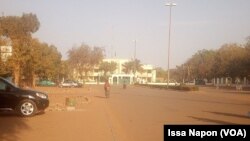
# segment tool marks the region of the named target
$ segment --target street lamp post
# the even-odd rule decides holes
[[[137,42],[138,41],[134,40],[134,59],[136,59],[136,46]]]
[[[137,44],[136,40],[132,40],[134,41],[134,84],[136,80],[136,75],[135,77],[136,73],[136,42]]]
[[[175,3],[171,3],[173,2],[165,4],[165,6],[169,6],[170,8],[169,24],[169,37],[168,52],[168,80],[167,89],[169,86],[170,72],[169,66],[170,62],[170,43],[171,39],[170,41],[171,37],[170,34],[171,36],[171,11],[172,7],[178,5]]]

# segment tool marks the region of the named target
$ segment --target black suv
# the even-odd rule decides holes
[[[22,89],[16,86],[7,80],[3,78],[0,77],[0,110],[9,111],[15,111],[22,116],[32,116],[39,112],[44,111],[49,105],[48,95],[42,92],[31,90]]]

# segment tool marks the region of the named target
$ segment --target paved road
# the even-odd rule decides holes
[[[21,118],[14,115],[5,114],[1,114],[0,119],[0,140],[7,141],[58,141],[78,141],[82,140],[93,141],[153,141],[163,141],[163,125],[166,124],[250,124],[250,118],[247,113],[250,112],[250,94],[243,93],[239,93],[232,91],[217,90],[208,88],[203,88],[198,92],[184,92],[167,90],[151,89],[147,88],[130,86],[125,90],[120,86],[112,86],[111,97],[108,99],[105,98],[102,86],[92,86],[79,89],[75,88],[71,89],[47,88],[37,88],[50,93],[51,104],[46,113],[30,118]],[[65,105],[65,97],[74,98],[77,103],[75,111],[67,111]]]
[[[164,90],[143,88],[139,87],[139,88],[132,87],[125,90],[117,88],[113,89],[113,93],[112,97],[108,102],[109,107],[114,111],[128,134],[134,140],[145,140],[149,141],[156,140],[162,140],[162,128],[164,124],[250,124],[250,119],[247,115],[250,110],[250,95],[236,93],[232,91],[228,91],[209,89],[202,89],[198,92],[190,92],[168,91]]]

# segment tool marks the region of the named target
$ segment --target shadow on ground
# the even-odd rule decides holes
[[[222,93],[236,94],[250,94],[250,92],[248,91],[227,91]]]
[[[206,118],[197,117],[189,116],[189,117],[199,121],[205,122],[213,124],[229,125],[233,125],[237,123],[227,122],[225,121],[212,119]]]
[[[249,115],[248,117],[246,112],[246,115],[242,115],[230,113],[217,112],[205,111],[206,112],[218,115],[227,116],[241,118],[250,119]]]
[[[0,110],[0,140],[7,141],[16,141],[20,140],[18,136],[18,135],[21,131],[30,129],[30,127],[26,124],[25,119],[25,118],[20,117],[13,113],[7,112],[1,112]]]
[[[104,96],[95,96],[93,97],[99,98],[108,99]]]
[[[248,103],[238,103],[228,102],[224,102],[212,100],[199,100],[184,98],[177,98],[180,100],[190,101],[197,102],[209,103],[222,104],[233,105],[246,106],[250,106],[250,104]],[[175,99],[177,99],[176,97]]]

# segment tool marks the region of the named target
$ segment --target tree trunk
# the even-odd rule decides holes
[[[13,71],[14,75],[13,73],[14,77],[14,84],[18,86],[20,85],[20,65],[18,64],[16,64],[14,68],[14,73]]]
[[[32,82],[31,87],[34,88],[35,87],[36,77],[34,70],[33,72],[32,70],[31,76],[31,80]]]
[[[87,71],[83,71],[85,72],[85,77],[84,75],[86,81],[88,78],[88,71],[86,70]]]

